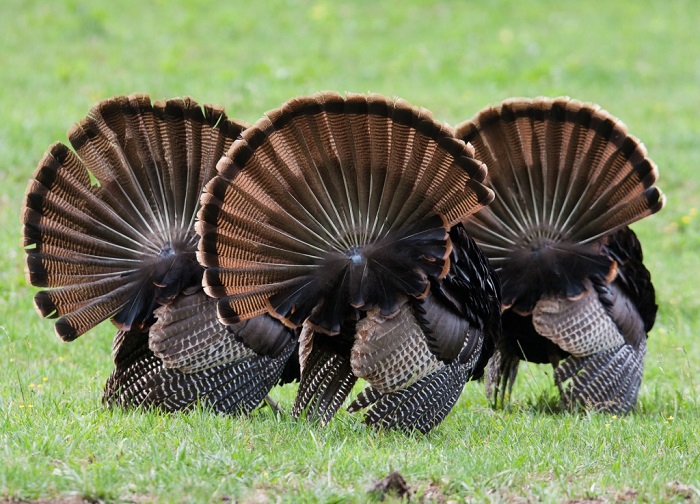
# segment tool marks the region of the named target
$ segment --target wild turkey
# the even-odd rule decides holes
[[[301,327],[300,346],[301,380],[292,413],[328,422],[348,396],[358,377],[371,384],[351,406],[351,410],[370,408],[365,421],[373,425],[429,431],[450,411],[468,378],[481,374],[498,332],[500,303],[496,274],[458,222],[490,201],[493,193],[481,183],[487,173],[483,163],[475,160],[469,147],[454,137],[452,129],[436,123],[428,112],[375,94],[341,96],[330,92],[293,99],[245,131],[218,165],[219,174],[205,187],[196,231],[201,235],[198,258],[205,267],[205,292],[218,299],[219,318],[228,325],[268,313],[292,329]]]
[[[228,118],[221,107],[199,105],[189,98],[152,103],[147,95],[135,95],[111,98],[96,105],[83,120],[67,133],[74,150],[59,142],[47,150],[28,186],[22,216],[28,282],[47,289],[35,294],[35,305],[42,317],[57,318],[55,330],[64,341],[71,341],[106,319],[111,319],[119,330],[114,341],[115,370],[106,383],[104,401],[125,406],[148,405],[173,410],[188,408],[199,400],[218,412],[248,411],[258,405],[278,378],[295,346],[295,335],[268,315],[227,327],[216,321],[215,301],[204,295],[201,286],[203,269],[197,262],[194,223],[202,189],[215,173],[216,164],[245,126]],[[262,356],[239,341],[249,331],[271,334],[279,345]]]
[[[487,373],[488,392],[496,403],[502,403],[511,390],[520,360],[553,364],[555,381],[566,405],[618,413],[628,412],[636,403],[642,375],[647,335],[654,323],[657,307],[649,273],[643,264],[641,245],[628,225],[663,208],[664,196],[654,185],[658,169],[647,156],[644,146],[631,136],[621,122],[596,106],[565,98],[509,99],[497,107],[488,107],[457,128],[457,137],[473,144],[477,157],[489,166],[489,185],[496,194],[495,201],[465,222],[465,227],[474,237],[498,273],[501,281],[504,310],[502,320],[503,334]]]

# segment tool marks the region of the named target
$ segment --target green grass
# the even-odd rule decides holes
[[[700,501],[700,342],[700,221],[696,214],[700,204],[700,50],[698,38],[699,3],[695,1],[481,2],[357,2],[303,1],[247,2],[96,2],[5,0],[0,28],[0,304],[0,499],[82,498],[140,502],[305,501],[364,501],[371,484],[393,470],[400,470],[418,497],[483,502]],[[247,418],[215,417],[203,411],[172,415],[106,410],[100,403],[101,388],[111,369],[110,347],[113,330],[107,323],[72,344],[59,343],[49,321],[40,320],[32,308],[33,289],[25,285],[18,215],[26,182],[44,151],[101,98],[139,91],[160,98],[189,94],[199,101],[223,104],[232,116],[251,122],[291,97],[326,89],[394,95],[430,109],[438,119],[455,124],[510,96],[565,95],[597,103],[624,120],[634,135],[642,138],[661,171],[660,185],[669,198],[664,211],[636,225],[656,287],[660,311],[652,332],[637,412],[623,418],[597,414],[554,414],[551,371],[543,367],[523,367],[509,412],[489,410],[480,383],[469,384],[449,418],[429,436],[413,436],[369,430],[348,414],[339,414],[327,428],[274,415],[266,408]],[[288,386],[274,394],[288,408],[295,390]]]

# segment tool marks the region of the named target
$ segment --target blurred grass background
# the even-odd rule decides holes
[[[403,473],[419,499],[510,502],[700,501],[699,377],[700,233],[700,112],[700,4],[691,0],[619,2],[418,1],[348,2],[277,0],[269,2],[137,1],[104,2],[4,0],[0,12],[0,394],[0,499],[93,499],[134,502],[275,501],[365,501],[369,486],[393,469]],[[180,415],[109,411],[100,404],[101,389],[111,369],[110,345],[114,330],[107,323],[74,343],[60,344],[50,323],[35,315],[23,272],[19,212],[26,183],[49,144],[66,140],[65,131],[98,101],[113,95],[144,91],[156,99],[188,95],[199,101],[224,105],[229,115],[251,123],[289,98],[322,90],[384,93],[430,109],[437,119],[454,125],[510,96],[566,95],[597,103],[624,121],[634,135],[643,140],[661,172],[659,184],[669,198],[664,211],[633,226],[644,246],[645,260],[657,288],[660,315],[651,334],[638,410],[628,416],[550,414],[548,405],[556,395],[548,368],[531,366],[522,368],[509,413],[489,410],[480,384],[471,384],[443,425],[426,437],[366,430],[357,419],[341,413],[327,429],[274,416],[266,409],[247,419],[216,417],[201,411]],[[293,388],[275,392],[282,405],[290,405]]]

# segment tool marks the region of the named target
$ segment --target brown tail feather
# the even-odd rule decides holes
[[[583,281],[594,268],[596,274],[605,277],[613,266],[607,258],[598,259],[601,238],[663,208],[664,196],[654,184],[658,176],[658,170],[640,142],[628,133],[623,123],[595,105],[582,103],[568,98],[509,99],[497,107],[488,107],[457,128],[457,136],[474,145],[476,155],[489,165],[489,184],[497,195],[494,202],[470,218],[465,224],[502,277],[504,304],[511,306],[522,293],[509,276],[518,277],[519,286],[542,284],[541,293],[574,295],[582,290]],[[516,308],[524,312],[531,310],[535,299],[527,299]],[[575,266],[564,271],[559,265],[568,263]]]
[[[344,97],[330,92],[293,100],[273,111],[244,133],[218,165],[219,175],[206,187],[199,216],[199,260],[209,268],[204,281],[209,294],[226,299],[220,305],[220,314],[228,323],[254,316],[268,308],[273,315],[297,326],[312,315],[315,327],[334,334],[348,311],[336,307],[363,303],[363,307],[379,306],[386,312],[396,311],[394,290],[420,296],[426,291],[432,263],[442,261],[439,271],[446,272],[450,241],[446,238],[449,227],[490,201],[493,194],[481,184],[486,172],[482,164],[474,160],[469,147],[454,138],[450,129],[435,122],[427,111],[374,95],[351,95]],[[396,278],[409,277],[408,285],[387,284],[389,298],[377,292],[380,273],[370,273],[370,279],[357,286],[351,278],[353,261],[374,268],[396,270]],[[442,219],[442,237],[413,236],[411,229],[427,229],[422,222],[434,218]],[[333,306],[319,307],[318,299],[333,292],[341,293]],[[371,250],[391,252],[374,263],[366,259]],[[387,265],[386,258],[402,254],[406,254],[399,267]],[[429,258],[415,252],[428,245],[436,251]]]
[[[205,187],[197,228],[200,237],[198,258],[207,268],[203,283],[208,294],[219,298],[218,317],[226,323],[237,323],[267,311],[290,327],[303,327],[300,345],[301,380],[294,409],[327,421],[341,405],[357,377],[365,377],[387,394],[381,407],[372,409],[377,423],[428,430],[443,418],[453,405],[465,380],[483,371],[478,362],[483,348],[493,348],[493,319],[498,317],[500,299],[493,271],[458,223],[492,200],[492,193],[482,184],[487,168],[474,158],[471,147],[455,138],[451,129],[434,121],[428,111],[376,95],[323,94],[291,100],[245,131],[218,165],[219,175]],[[448,373],[434,372],[447,366],[440,361],[457,361],[460,368],[458,383],[429,405],[420,405],[423,396],[443,386]],[[404,328],[411,327],[410,338]]]
[[[64,144],[54,144],[41,161],[28,186],[21,216],[27,257],[27,276],[29,283],[49,289],[37,294],[36,305],[42,316],[57,318],[56,330],[63,339],[74,339],[105,319],[112,318],[125,330],[150,323],[153,309],[158,303],[167,302],[188,285],[199,283],[202,271],[195,258],[196,239],[193,227],[202,187],[214,174],[216,164],[242,130],[243,125],[228,119],[221,108],[199,105],[189,98],[152,103],[148,96],[135,94],[105,100],[93,108],[87,117],[70,129],[68,135],[75,154]]]
[[[189,98],[152,103],[146,95],[112,98],[97,105],[88,116],[70,130],[69,137],[76,153],[61,143],[51,147],[29,185],[22,215],[29,282],[49,289],[37,293],[35,303],[42,316],[59,317],[55,329],[63,339],[73,339],[109,317],[122,329],[115,339],[115,369],[105,386],[105,402],[126,406],[153,406],[169,410],[187,409],[199,401],[219,412],[251,411],[280,378],[296,346],[295,334],[267,315],[226,327],[216,320],[216,300],[206,297],[201,288],[202,267],[196,261],[194,223],[202,189],[215,173],[216,164],[244,127],[227,119],[220,107],[200,106]],[[284,378],[287,382],[298,377],[298,367],[290,366]]]
[[[650,191],[658,176],[658,169],[647,156],[644,146],[628,133],[624,124],[596,106],[564,98],[552,99],[509,99],[497,107],[489,107],[457,128],[457,136],[474,145],[477,158],[483,160],[489,168],[489,184],[496,193],[495,201],[473,218],[469,228],[478,240],[509,250],[522,245],[539,235],[585,243],[655,212],[663,206],[663,195],[656,187]],[[501,238],[484,230],[495,222],[500,224]]]

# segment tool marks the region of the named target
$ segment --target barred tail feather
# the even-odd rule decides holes
[[[316,348],[311,351],[303,367],[297,396],[292,411],[293,416],[298,418],[303,414],[309,419],[319,419],[322,424],[327,424],[340,407],[349,394],[357,379],[352,373],[349,358],[323,349]]]
[[[57,318],[56,329],[61,339],[72,340],[110,317],[124,330],[142,329],[152,323],[152,311],[157,304],[168,302],[183,288],[200,283],[202,270],[195,258],[196,239],[193,227],[202,187],[214,175],[216,163],[243,129],[243,125],[227,118],[221,107],[201,106],[189,98],[152,103],[147,95],[134,94],[105,100],[94,107],[87,116],[69,130],[68,136],[74,151],[59,142],[50,147],[28,184],[21,214],[28,283],[48,289],[38,293],[35,300],[37,309],[43,317]]]
[[[474,146],[476,156],[489,166],[488,186],[495,192],[494,202],[465,221],[465,227],[481,247],[501,279],[504,329],[498,349],[503,363],[492,368],[491,394],[506,393],[511,374],[508,359],[535,355],[537,362],[550,362],[556,367],[555,378],[566,403],[614,412],[627,412],[633,407],[639,388],[644,351],[639,351],[654,320],[657,308],[649,274],[642,264],[641,248],[629,225],[662,209],[666,199],[656,184],[659,171],[641,142],[630,134],[622,122],[598,106],[567,98],[514,98],[485,109],[457,127],[457,136]]]
[[[629,134],[624,124],[596,105],[583,103],[567,98],[541,98],[533,99],[513,98],[495,107],[488,107],[457,127],[457,136],[474,146],[477,157],[489,166],[489,185],[496,193],[495,202],[467,222],[466,226],[498,268],[512,250],[526,245],[537,238],[582,243],[588,243],[659,210],[664,205],[664,196],[654,184],[658,177],[658,170],[639,140]]]
[[[148,347],[148,338],[145,333],[120,332],[115,341],[115,369],[106,383],[103,400],[108,404],[123,407],[154,407],[168,411],[178,411],[191,408],[198,403],[219,413],[248,413],[258,406],[278,380],[286,363],[293,353],[296,344],[292,341],[277,358],[272,358],[252,353],[239,359],[201,369],[193,372],[185,372],[179,369],[165,367],[164,363]]]
[[[555,369],[555,382],[562,391],[562,397],[566,405],[573,408],[580,407],[617,414],[625,414],[632,410],[636,403],[643,372],[643,361],[646,351],[646,345],[644,341],[638,349],[626,344],[618,348],[601,352],[587,357],[570,357]]]
[[[242,134],[218,165],[219,175],[205,187],[198,224],[200,261],[209,268],[204,281],[208,294],[222,299],[219,310],[221,319],[230,323],[268,311],[291,326],[300,326],[308,317],[317,329],[334,335],[353,307],[379,306],[386,314],[396,312],[396,295],[402,293],[419,297],[428,290],[428,276],[443,275],[448,265],[450,227],[491,200],[493,194],[482,185],[486,168],[473,158],[469,146],[455,139],[449,128],[434,121],[427,111],[376,95],[349,95],[345,97],[330,92],[296,99],[271,112]],[[329,293],[339,293],[336,301],[320,303]],[[354,270],[362,271],[367,264],[370,273],[365,279]],[[386,259],[396,256],[397,264]]]
[[[457,363],[453,363],[440,369],[416,382],[407,388],[389,393],[382,393],[372,388],[368,388],[361,392],[347,410],[353,412],[368,409],[364,420],[366,424],[378,427],[408,431],[417,430],[423,433],[427,433],[444,419],[456,402],[470,374],[469,366]]]

